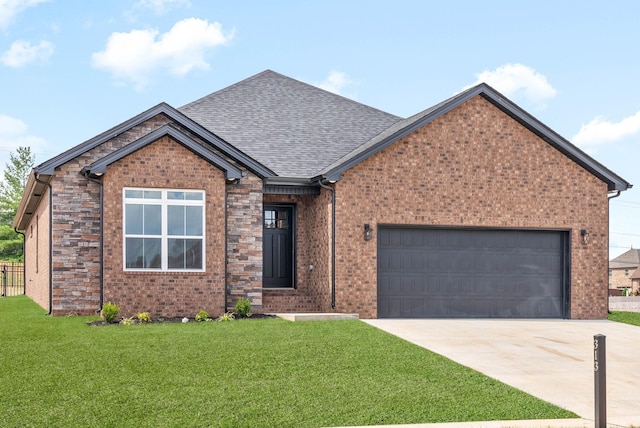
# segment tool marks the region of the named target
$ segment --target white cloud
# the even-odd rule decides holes
[[[8,27],[13,21],[16,15],[17,15],[26,9],[49,0],[0,0],[0,29],[4,29]]]
[[[324,81],[313,84],[322,89],[338,94],[342,94],[344,88],[349,85],[353,82],[346,73],[338,71],[331,71],[330,73]]]
[[[53,53],[54,47],[50,42],[43,40],[36,45],[32,45],[30,42],[20,40],[13,42],[9,49],[4,53],[0,59],[4,65],[9,67],[18,68],[28,63],[36,61],[45,62]]]
[[[0,114],[0,173],[8,161],[10,152],[15,152],[18,147],[30,147],[32,153],[39,153],[46,152],[46,139],[31,135],[26,124],[20,120],[6,115]]]
[[[189,0],[139,0],[134,4],[133,9],[147,9],[152,11],[158,15],[163,15],[169,12],[170,10],[182,7],[187,7],[191,5]]]
[[[582,124],[580,131],[572,138],[572,142],[577,145],[585,147],[599,145],[617,141],[630,136],[640,133],[640,110],[633,115],[625,118],[618,122],[612,122],[601,116],[595,118],[586,124]]]
[[[467,89],[480,83],[485,82],[509,98],[523,98],[538,107],[544,107],[544,102],[549,99],[554,97],[557,92],[549,83],[546,77],[527,66],[520,64],[505,64],[492,71],[484,71],[476,75],[477,79],[474,83],[462,89]]]
[[[94,67],[110,72],[117,80],[133,83],[137,90],[142,90],[150,84],[151,76],[163,70],[167,71],[172,75],[181,77],[195,69],[208,70],[210,66],[205,57],[208,51],[217,46],[224,45],[232,39],[233,33],[223,34],[221,23],[192,18],[188,18],[178,22],[167,32],[159,36],[159,31],[155,29],[143,30],[133,30],[127,33],[114,33],[109,37],[105,50],[92,54],[92,63]]]

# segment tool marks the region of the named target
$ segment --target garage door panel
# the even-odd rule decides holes
[[[493,230],[394,228],[381,227],[378,233],[378,317],[498,317],[503,318],[562,317],[565,312],[564,303],[565,248],[566,232]]]

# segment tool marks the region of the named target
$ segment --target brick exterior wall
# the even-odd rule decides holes
[[[330,237],[331,199],[328,191],[324,190],[320,196],[264,195],[264,203],[281,203],[294,204],[296,208],[296,222],[297,226],[296,243],[296,287],[292,289],[263,289],[263,312],[313,312],[328,311],[330,307],[330,284],[331,279],[330,252]]]
[[[255,312],[302,311],[331,311],[331,192],[323,189],[320,196],[263,195],[263,181],[251,173],[235,184],[225,184],[224,173],[166,136],[110,166],[104,176],[104,300],[120,304],[123,317],[147,310],[154,316],[192,316],[201,308],[214,315],[233,309],[238,297],[249,297]],[[364,318],[377,316],[376,230],[382,224],[509,228],[537,228],[570,230],[571,234],[571,319],[606,318],[607,306],[608,199],[606,185],[485,100],[479,95],[345,172],[336,185],[336,312],[357,312]],[[100,185],[80,175],[81,168],[169,122],[167,117],[159,115],[59,167],[53,179],[53,315],[94,313],[99,308],[100,242]],[[127,272],[123,271],[122,228],[122,187],[203,189],[206,193],[206,273],[165,273]],[[294,203],[297,209],[296,263],[297,277],[295,290],[262,289],[262,203]],[[48,248],[44,245],[48,237],[48,199],[44,198],[38,210],[39,245],[27,234],[27,291],[42,307],[48,307]],[[373,225],[374,240],[363,240],[363,224]],[[588,229],[591,241],[586,245],[581,242],[580,229]],[[33,264],[36,251],[38,255],[38,272]]]
[[[382,224],[495,227],[500,228],[555,228],[571,230],[571,290],[570,317],[577,319],[599,319],[607,317],[607,297],[608,205],[606,185],[484,99],[478,96],[393,144],[344,173],[341,180],[335,184],[337,203],[337,310],[341,312],[356,312],[365,317],[377,317],[376,226]],[[374,240],[363,240],[363,226],[366,222],[374,226]],[[586,246],[581,242],[580,229],[589,230],[590,240]]]
[[[47,310],[49,309],[49,211],[49,189],[42,196],[41,201],[25,231],[25,270],[26,274],[25,283],[25,293],[38,304]]]
[[[164,137],[131,154],[108,167],[103,179],[104,185],[104,299],[120,305],[122,316],[131,316],[143,311],[149,312],[151,316],[180,317],[184,316],[193,317],[202,308],[212,316],[221,315],[225,310],[224,298],[225,294],[224,275],[225,256],[224,252],[225,180],[223,172],[168,137]],[[206,222],[206,272],[132,272],[123,270],[123,198],[122,191],[124,187],[204,190],[206,202],[205,208]]]

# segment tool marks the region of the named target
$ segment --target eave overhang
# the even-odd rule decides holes
[[[41,174],[37,176],[35,170],[32,170],[28,178],[23,195],[15,215],[12,226],[16,230],[25,230],[29,223],[42,199],[48,191],[48,186],[44,183],[49,183],[51,179],[51,175],[45,175]]]

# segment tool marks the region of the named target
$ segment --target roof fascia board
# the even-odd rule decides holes
[[[169,125],[165,125],[118,150],[117,150],[102,158],[85,168],[86,171],[95,175],[100,175],[106,173],[107,166],[140,149],[152,143],[165,136],[169,136],[176,141],[212,164],[223,170],[227,179],[238,179],[242,178],[242,172],[240,169],[206,149],[183,133]]]
[[[146,121],[160,114],[164,114],[174,121],[188,129],[230,157],[236,160],[261,177],[274,176],[275,173],[217,136],[169,105],[163,102],[104,132],[83,143],[68,150],[36,167],[36,172],[42,174],[53,175],[56,168],[84,153]]]

